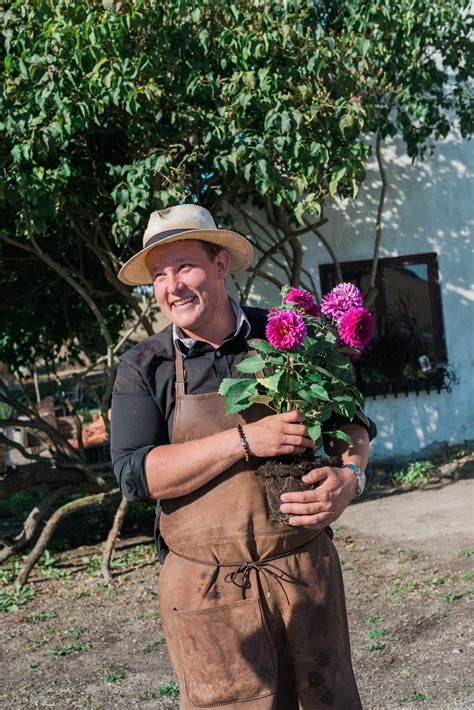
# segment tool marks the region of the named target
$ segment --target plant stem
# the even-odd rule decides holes
[[[292,363],[290,354],[288,352],[287,357],[286,383],[287,408],[287,411],[291,411],[291,398],[292,400],[291,385]]]

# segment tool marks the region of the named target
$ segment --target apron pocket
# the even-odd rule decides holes
[[[177,611],[177,628],[186,690],[189,700],[196,706],[204,707],[249,700],[270,695],[276,690],[276,674],[259,600],[251,598],[230,604],[196,611]]]

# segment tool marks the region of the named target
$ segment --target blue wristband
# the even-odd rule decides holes
[[[356,478],[356,492],[355,496],[358,497],[363,493],[365,487],[366,479],[366,475],[364,471],[358,466],[354,464],[344,464],[343,467],[349,468],[353,471]]]

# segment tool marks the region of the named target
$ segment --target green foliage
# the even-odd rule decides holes
[[[134,307],[127,292],[115,280],[116,271],[142,233],[149,211],[192,199],[229,218],[221,204],[262,203],[267,198],[292,220],[301,221],[304,212],[318,216],[324,203],[338,196],[356,195],[371,150],[365,137],[378,131],[382,138],[400,133],[412,158],[423,155],[432,139],[441,140],[456,120],[464,137],[472,133],[472,98],[468,86],[470,71],[468,0],[431,1],[349,0],[345,3],[296,1],[286,3],[243,0],[225,0],[217,13],[214,0],[152,2],[148,0],[100,3],[75,0],[44,0],[26,3],[16,0],[0,9],[4,37],[0,121],[1,182],[0,209],[4,290],[8,293],[0,324],[2,359],[17,366],[58,355],[64,342],[78,358],[84,349],[96,355],[104,353],[103,328],[70,282],[40,259],[37,246],[90,294],[102,315],[114,340]]]
[[[177,697],[179,694],[179,686],[177,682],[170,682],[168,683],[161,684],[159,690],[160,696],[166,696]]]
[[[367,637],[372,640],[375,639],[379,639],[385,637],[388,633],[387,629],[381,628],[376,628],[369,630],[367,633]]]
[[[57,617],[58,613],[54,610],[48,610],[50,611],[39,612],[33,613],[26,616],[26,621],[32,623],[36,623],[46,621]]]
[[[433,463],[430,461],[416,461],[411,463],[405,468],[393,474],[394,479],[403,486],[409,487],[421,485],[427,483],[429,479],[428,474],[433,468]]]
[[[72,643],[54,647],[54,648],[48,650],[48,655],[54,657],[61,657],[84,651],[90,649],[91,646],[89,642],[76,641]]]
[[[416,691],[402,698],[403,701],[408,702],[422,702],[426,700],[428,698],[423,693]]]
[[[30,586],[25,586],[21,588],[16,586],[11,590],[0,590],[0,612],[16,612],[20,606],[27,604],[36,594],[36,590]]]
[[[127,676],[126,672],[122,671],[109,671],[104,677],[104,682],[107,684],[115,684],[120,683],[125,680]]]

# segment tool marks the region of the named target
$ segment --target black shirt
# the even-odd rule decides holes
[[[236,332],[228,337],[217,350],[207,343],[183,339],[176,344],[171,325],[133,347],[121,357],[113,391],[111,435],[111,449],[113,469],[123,494],[129,501],[146,501],[150,499],[145,473],[146,456],[155,446],[169,444],[171,435],[175,402],[175,362],[176,346],[183,352],[187,394],[196,394],[216,392],[225,377],[246,377],[236,370],[236,366],[248,353],[247,338],[264,338],[267,311],[263,309],[244,307],[245,322],[241,321]],[[336,428],[350,420],[338,415],[334,415],[322,425],[323,432]],[[370,441],[376,436],[376,425],[369,420],[369,427],[359,420],[354,421],[368,429]]]

